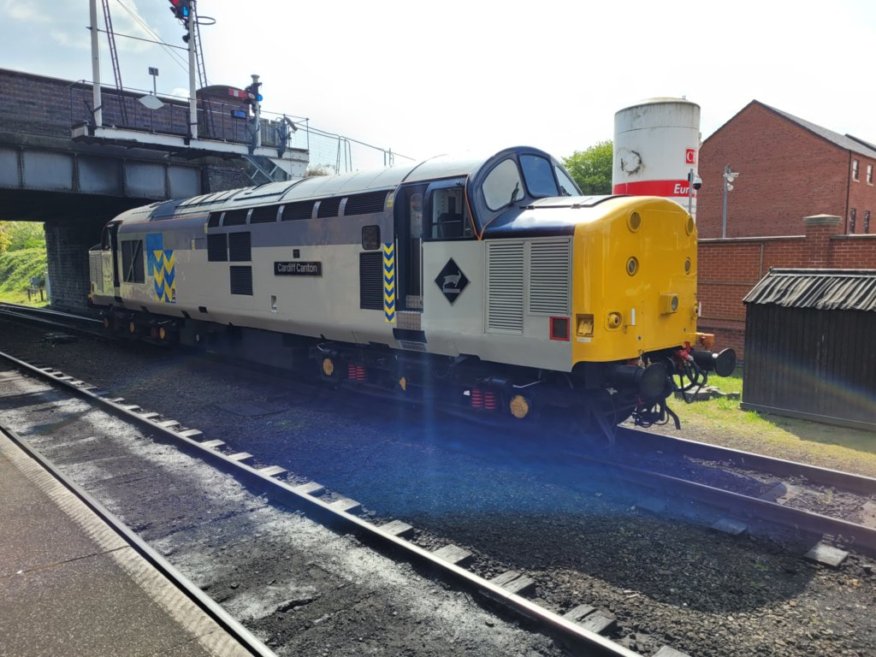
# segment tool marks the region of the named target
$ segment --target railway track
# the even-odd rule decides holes
[[[695,481],[704,476],[706,469],[683,477],[590,456],[575,455],[582,464],[599,465],[602,469],[601,476],[625,484],[629,496],[635,489],[643,495],[633,500],[640,508],[664,516],[679,516],[710,524],[713,529],[734,535],[748,533],[762,537],[813,543],[805,551],[807,557],[827,565],[838,566],[848,555],[847,549],[872,556],[876,554],[876,495],[851,493],[834,488],[826,489],[797,480],[793,484],[778,479],[771,485],[757,488],[756,492],[738,492],[732,482],[724,482],[721,487]],[[843,511],[834,515],[792,506],[795,501],[808,497],[815,507],[819,507],[819,498],[831,498],[836,490],[846,498]],[[859,517],[862,521],[851,521],[847,517]],[[746,482],[742,487],[750,490],[750,483]]]
[[[221,627],[250,654],[256,657],[276,657],[274,653],[219,605],[196,586],[160,554],[133,532],[118,518],[92,496],[66,476],[51,462],[31,447],[18,434],[0,426],[0,433],[15,444],[44,470],[48,472],[99,517],[137,553],[149,563],[177,589],[193,602]]]
[[[865,476],[640,430],[619,428],[615,448],[626,454],[634,454],[646,467],[616,465],[629,477],[671,493],[680,492],[713,505],[730,515],[717,528],[736,533],[744,532],[752,522],[769,521],[794,531],[824,536],[835,542],[870,555],[876,554],[876,479]],[[738,474],[738,479],[724,478],[720,486],[708,483],[716,472]]]
[[[741,490],[745,497],[756,499],[773,490],[775,499],[767,501],[779,506],[798,503],[809,498],[813,491],[822,495],[839,497],[849,490],[858,490],[858,499],[866,499],[872,489],[872,480],[815,468],[806,473],[802,473],[808,466],[681,440],[648,432],[620,428],[618,432],[619,454],[626,458],[627,474],[615,473],[611,475],[616,481],[624,482],[622,487],[630,491],[634,505],[647,510],[647,500],[663,499],[662,505],[671,516],[673,510],[693,503],[697,495],[696,485],[680,491],[669,487],[673,478],[690,480],[694,483],[719,484],[728,488],[730,493]],[[791,520],[780,522],[758,517],[759,506],[746,507],[734,500],[731,512],[723,511],[721,504],[706,504],[701,500],[694,504],[704,510],[696,520],[701,523],[704,516],[716,521],[724,514],[736,520],[735,531],[749,530],[755,534],[788,529],[814,543],[823,531],[815,527],[804,530],[799,523]],[[596,456],[572,450],[579,444],[569,443],[568,453],[559,457],[570,463],[588,464],[596,466],[590,470],[604,473],[610,464],[603,463],[615,457],[600,445],[601,450]],[[525,440],[514,442],[515,458],[527,458],[520,453],[521,445],[532,445],[532,458],[542,458],[545,450],[537,444]],[[828,535],[826,539],[867,552],[860,541],[850,540],[850,535]],[[628,636],[631,625],[636,632],[634,621],[619,612],[617,635]],[[419,530],[411,540],[432,552],[438,545],[433,541],[421,541]],[[775,496],[775,489],[780,486],[795,486],[797,491],[788,496]],[[480,553],[470,567],[483,575],[485,571],[482,558],[488,554]],[[456,536],[461,545],[469,546],[473,532],[465,532],[469,537],[460,537],[452,530],[443,535]],[[847,500],[840,510],[846,513],[832,519],[846,520],[849,510],[854,515],[853,504]],[[715,545],[760,545],[764,544],[720,539]],[[653,482],[640,486],[643,472],[657,474]],[[729,474],[726,481],[714,482],[713,473]],[[281,474],[291,484],[302,484],[307,482]],[[339,498],[329,493],[322,496],[323,501],[333,501]],[[294,459],[280,462],[288,468],[294,469]],[[600,489],[604,491],[616,491],[618,487],[607,485]],[[861,559],[853,556],[851,566],[854,570]],[[629,462],[630,453],[637,453],[635,465]],[[367,512],[359,516],[367,521],[374,521]],[[645,648],[643,654],[650,655],[655,654],[653,648]],[[499,571],[487,570],[486,580]],[[543,590],[544,580],[538,583],[539,595]],[[526,574],[527,566],[514,565]],[[610,609],[617,614],[619,608],[613,605]],[[562,603],[557,608],[564,610],[569,608]],[[725,495],[722,499],[733,500],[732,495]],[[233,436],[224,438],[230,442],[235,442]],[[239,443],[237,452],[246,443]],[[538,580],[538,573],[529,573]],[[360,490],[357,495],[367,498]],[[548,450],[556,456],[556,449]],[[692,654],[699,654],[699,650],[692,650]]]
[[[45,308],[40,308],[4,302],[0,302],[0,316],[9,318],[18,321],[23,321],[38,324],[45,327],[57,329],[63,331],[69,331],[94,336],[105,337],[102,322],[98,319],[92,317]]]
[[[197,430],[184,427],[179,422],[161,417],[51,368],[25,363],[6,354],[0,354],[4,364],[30,377],[35,377],[81,400],[72,417],[84,417],[99,409],[157,440],[207,463],[216,470],[230,474],[254,493],[266,496],[285,507],[302,511],[324,525],[356,535],[361,542],[425,569],[459,589],[496,603],[538,631],[553,637],[576,654],[634,657],[637,653],[613,642],[598,632],[614,625],[614,620],[584,602],[560,611],[548,609],[525,596],[535,582],[524,573],[508,571],[488,580],[464,567],[471,555],[461,547],[450,544],[429,551],[408,539],[414,528],[398,520],[372,521],[358,502],[326,489],[318,483],[291,476],[283,467],[259,462],[251,454],[227,449],[223,441],[210,439]],[[77,460],[67,452],[82,450],[89,455],[86,461],[75,463],[87,470],[102,467],[101,463],[123,461],[126,466],[121,474],[112,473],[108,479],[121,481],[146,476],[149,467],[131,462],[131,454],[100,450],[94,453],[93,435],[84,435],[66,445],[53,445],[50,439],[45,446],[56,453],[58,459],[73,462]],[[38,422],[20,432],[36,435],[47,432],[46,424]],[[16,394],[27,396],[32,404],[35,391],[26,386]],[[127,509],[123,515],[129,524],[138,512]],[[224,514],[227,510],[205,511],[200,509],[198,515]],[[296,600],[282,602],[281,606],[295,606]],[[308,604],[306,595],[296,601],[302,605]],[[61,419],[68,433],[70,419]],[[657,655],[676,654],[667,648]],[[113,425],[109,430],[118,434],[119,426]],[[251,600],[250,605],[269,604]],[[71,417],[70,409],[63,415]],[[219,595],[231,595],[227,590]],[[50,416],[53,412],[41,409]]]
[[[680,495],[707,505],[725,515],[714,523],[717,529],[736,534],[746,532],[769,533],[771,525],[811,536],[823,536],[829,541],[870,554],[876,554],[876,479],[854,474],[683,439],[654,432],[619,426],[616,431],[614,448],[611,452],[571,453],[570,457],[608,468],[630,485],[649,490],[666,498]],[[0,303],[0,313],[15,319],[37,321],[46,326],[106,337],[99,320],[62,312]],[[752,491],[751,480],[752,473],[762,475],[761,486]],[[737,478],[722,476],[715,484],[715,473],[726,475],[731,471],[737,473]]]

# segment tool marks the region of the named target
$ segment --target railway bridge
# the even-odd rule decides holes
[[[260,126],[262,147],[251,149],[245,108],[239,100],[220,99],[218,88],[202,89],[198,96],[198,141],[189,140],[189,105],[183,101],[103,88],[102,101],[103,128],[95,127],[91,83],[69,81],[2,69],[0,71],[0,220],[45,222],[48,260],[48,277],[53,307],[78,311],[85,308],[88,288],[88,248],[99,241],[101,226],[121,211],[156,201],[224,190],[273,179],[303,176],[308,162],[307,150],[287,147],[284,135],[265,120]]]

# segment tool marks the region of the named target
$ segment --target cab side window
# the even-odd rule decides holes
[[[555,166],[554,169],[559,185],[559,192],[561,196],[576,196],[581,194],[581,193],[576,184],[562,168]]]
[[[143,244],[142,240],[126,240],[121,242],[123,277],[124,282],[137,283],[145,283],[145,274],[143,250]]]
[[[524,197],[519,170],[514,160],[509,158],[501,162],[492,169],[483,182],[482,189],[485,202],[489,210],[496,211],[511,204]]]
[[[553,167],[550,161],[543,157],[534,155],[521,155],[520,160],[526,184],[530,194],[537,198],[541,197],[558,196],[559,194],[556,181],[553,174]]]
[[[431,194],[430,239],[435,240],[460,239],[472,237],[473,233],[471,223],[465,208],[464,195],[462,186],[435,189]]]

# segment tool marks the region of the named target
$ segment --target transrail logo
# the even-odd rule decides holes
[[[462,271],[452,258],[445,265],[434,281],[447,300],[453,304],[469,283],[469,281]]]

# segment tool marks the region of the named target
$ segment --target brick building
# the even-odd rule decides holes
[[[704,184],[698,196],[699,264],[700,330],[715,333],[719,347],[733,346],[744,359],[745,308],[741,300],[771,267],[802,268],[876,268],[876,186],[876,145],[847,135],[841,135],[753,100],[707,139],[701,147],[699,168]],[[722,177],[726,164],[740,173],[728,195],[726,238],[722,238]]]
[[[755,100],[746,106],[705,140],[700,151],[699,173],[705,183],[698,195],[697,219],[700,238],[722,237],[723,172],[726,165],[741,173],[728,194],[727,237],[739,237],[802,234],[802,217],[817,214],[837,215],[844,218],[843,232],[850,234],[876,233],[876,202],[876,146],[854,137],[836,133],[763,104]]]

